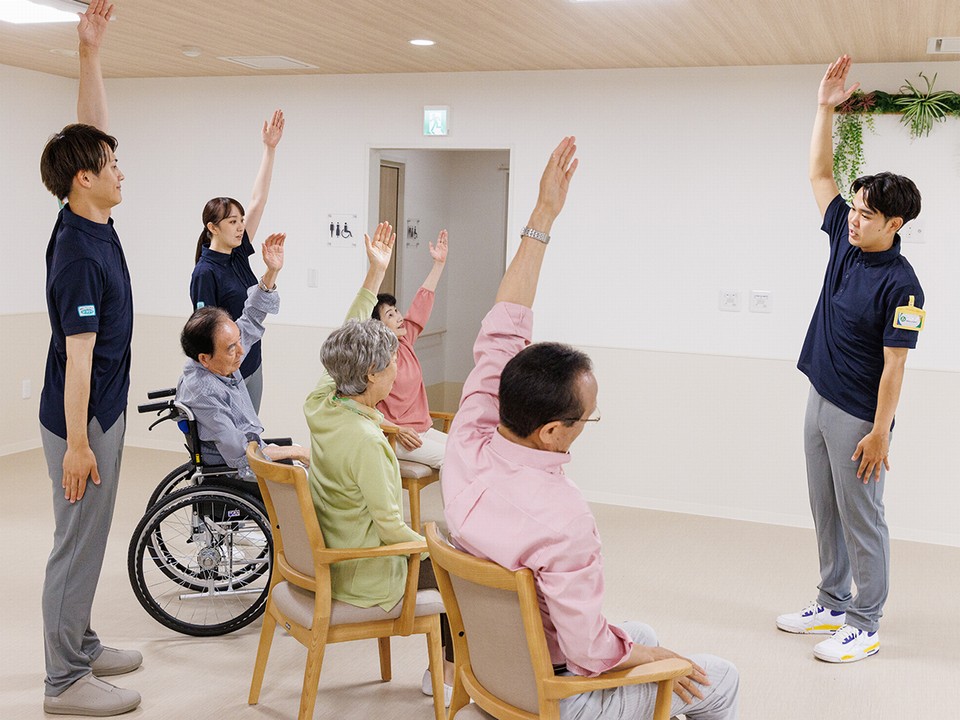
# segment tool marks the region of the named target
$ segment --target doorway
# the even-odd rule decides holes
[[[376,222],[386,221],[390,223],[397,235],[398,239],[402,238],[402,229],[400,225],[400,220],[403,216],[404,176],[405,163],[380,160],[379,199],[379,211]],[[381,292],[393,295],[397,295],[397,266],[398,252],[395,251],[391,258],[383,281],[381,285]]]
[[[506,251],[510,150],[444,150],[380,148],[371,151],[370,226],[381,220],[391,221],[383,195],[394,195],[391,173],[397,171],[402,187],[396,223],[397,240],[393,260],[396,266],[393,293],[404,313],[433,264],[428,248],[442,228],[449,231],[449,256],[437,291],[432,316],[416,345],[432,410],[456,411],[463,383],[473,366],[472,347],[483,318],[492,305],[506,265]]]

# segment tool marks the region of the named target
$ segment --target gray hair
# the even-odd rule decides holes
[[[338,394],[345,396],[361,395],[367,388],[369,374],[383,371],[390,363],[399,343],[397,336],[384,324],[378,320],[369,319],[364,321],[351,320],[330,334],[324,342],[321,349],[321,360],[326,370],[335,381]]]

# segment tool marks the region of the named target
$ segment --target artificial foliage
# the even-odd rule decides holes
[[[919,77],[923,82],[911,83],[908,79],[897,94],[880,91],[856,92],[845,102],[836,108],[837,113],[834,126],[835,145],[833,167],[835,178],[839,187],[846,193],[854,179],[858,177],[865,162],[863,150],[863,129],[865,125],[872,133],[874,129],[874,114],[897,114],[913,139],[928,136],[935,123],[944,122],[949,116],[960,117],[960,94],[952,91],[933,91],[937,75],[931,79],[919,72]]]

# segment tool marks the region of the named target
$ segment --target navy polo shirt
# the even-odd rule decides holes
[[[850,415],[872,423],[875,417],[880,380],[884,366],[883,347],[916,348],[918,332],[893,328],[895,308],[907,305],[911,294],[917,307],[923,307],[924,295],[913,268],[900,252],[901,242],[898,234],[891,248],[885,251],[866,253],[850,244],[848,236],[848,206],[839,194],[828,206],[821,229],[830,237],[830,254],[822,290],[801,351],[798,366],[821,396]]]
[[[51,328],[51,339],[47,358],[44,383],[40,399],[40,423],[63,440],[67,437],[64,407],[64,389],[66,362],[66,336],[92,332],[97,334],[93,353],[87,421],[95,417],[104,431],[108,430],[126,409],[131,361],[131,344],[133,324],[133,308],[130,278],[123,251],[111,218],[105,225],[76,215],[66,205],[60,212],[46,252],[46,299]]]
[[[229,253],[222,253],[212,250],[208,245],[203,247],[200,258],[195,267],[191,278],[190,293],[193,310],[208,306],[220,307],[227,311],[234,321],[242,315],[248,289],[259,282],[251,269],[248,258],[255,252],[248,235],[244,232],[241,244]],[[248,378],[261,366],[261,346],[259,341],[249,348],[244,348],[245,355],[240,368],[241,375]]]

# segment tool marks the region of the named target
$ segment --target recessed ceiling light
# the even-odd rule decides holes
[[[61,23],[78,22],[77,13],[85,11],[88,4],[71,0],[42,0],[42,2],[32,2],[28,0],[0,0],[0,21],[17,24]]]
[[[79,54],[77,50],[57,48],[53,49],[50,49],[50,53],[66,57],[72,58],[76,58]]]
[[[431,46],[435,44],[435,42],[431,40],[427,39],[413,39],[409,41],[409,43],[416,46]]]
[[[203,53],[199,47],[191,46],[181,47],[181,53],[185,56],[189,58],[195,58],[199,57]]]

